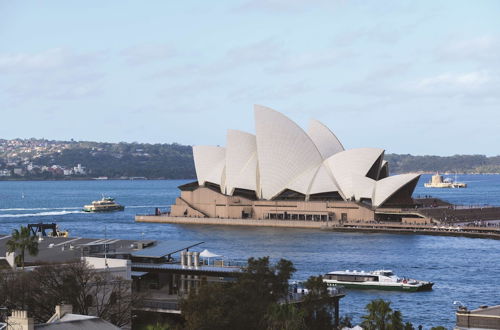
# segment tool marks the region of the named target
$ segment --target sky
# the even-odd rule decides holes
[[[381,147],[389,153],[446,155],[461,154],[500,155],[500,1],[437,1],[275,0],[187,1],[21,1],[0,0],[0,138],[37,138],[96,141],[225,145],[226,129],[254,132],[253,104],[265,105],[281,112],[306,129],[310,118],[320,120],[334,132],[346,148]]]

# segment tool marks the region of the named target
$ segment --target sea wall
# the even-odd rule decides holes
[[[443,226],[439,227],[435,225],[392,223],[358,222],[345,222],[341,224],[336,221],[305,221],[279,220],[233,219],[207,218],[174,217],[165,215],[156,216],[151,215],[136,215],[135,222],[155,223],[191,224],[204,225],[248,226],[274,227],[291,228],[299,228],[320,229],[341,232],[385,233],[408,234],[418,234],[444,236],[450,236],[478,238],[500,239],[500,227],[447,227]]]
[[[276,220],[236,219],[208,218],[175,217],[166,216],[139,215],[134,218],[136,222],[166,223],[187,224],[219,225],[246,226],[256,226],[279,227],[304,228],[313,228],[318,229],[331,227],[333,223],[322,221],[303,221],[281,220]]]

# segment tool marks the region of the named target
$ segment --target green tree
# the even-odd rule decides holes
[[[307,327],[310,329],[332,329],[333,311],[332,301],[329,293],[327,284],[323,280],[322,276],[314,277],[316,276],[311,276],[304,284],[305,288],[309,291],[304,300],[303,305]]]
[[[395,310],[390,316],[390,323],[387,327],[387,329],[392,330],[404,330],[405,325],[404,324],[402,319],[402,315],[400,311],[399,310]]]
[[[412,323],[410,322],[406,322],[404,326],[404,330],[415,330],[415,329]]]
[[[435,326],[437,327],[433,327],[429,330],[446,330],[446,328],[442,326]]]
[[[38,246],[37,237],[30,234],[30,231],[28,227],[21,226],[20,230],[14,229],[12,232],[12,237],[6,244],[8,253],[11,253],[19,251],[19,254],[15,256],[15,261],[18,266],[20,265],[24,271],[25,263],[25,250],[32,256],[36,256],[38,253]]]
[[[248,259],[248,264],[244,271],[235,282],[203,285],[199,290],[197,295],[193,290],[186,300],[181,303],[181,308],[187,329],[257,329],[266,328],[266,317],[272,305],[277,303],[286,296],[288,288],[288,281],[295,269],[290,261],[282,259],[274,265],[270,264],[268,257],[256,259],[252,258]]]
[[[369,330],[396,330],[403,329],[403,326],[401,314],[399,311],[394,312],[390,306],[390,302],[385,301],[381,299],[376,299],[367,304],[365,308],[367,310],[368,314],[362,317],[363,321],[361,325],[364,329]]]
[[[75,313],[88,315],[92,313],[120,327],[126,325],[130,322],[132,306],[141,298],[132,294],[130,281],[101,272],[89,267],[84,261],[61,265],[46,265],[38,267],[32,271],[26,272],[9,270],[0,272],[0,306],[5,306],[11,309],[24,309],[39,323],[46,322],[54,313],[54,307],[62,302],[71,304]]]
[[[351,328],[354,326],[352,322],[352,316],[348,315],[343,315],[345,316],[341,316],[339,320],[339,328],[342,329],[345,327]]]
[[[152,325],[148,325],[143,328],[145,330],[172,330],[174,329],[171,325],[167,323],[163,323],[157,322],[157,323]]]
[[[268,312],[265,317],[267,325],[267,330],[307,330],[304,317],[304,312],[292,304],[272,304]]]

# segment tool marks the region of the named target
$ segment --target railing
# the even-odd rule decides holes
[[[297,288],[297,292],[293,291],[289,291],[288,295],[281,300],[282,303],[295,303],[303,301],[308,294],[309,292],[307,289],[301,287]],[[336,287],[328,287],[328,293],[330,297],[334,297],[345,294],[345,290],[344,287],[340,287],[334,286]]]
[[[180,310],[179,303],[178,301],[170,301],[151,299],[144,299],[139,305],[135,306],[138,309],[148,308],[149,309],[156,309],[167,310],[178,311]]]

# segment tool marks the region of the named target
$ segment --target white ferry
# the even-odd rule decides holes
[[[391,270],[377,270],[368,272],[360,271],[334,271],[324,275],[323,280],[329,286],[342,286],[346,288],[367,289],[392,290],[399,291],[411,291],[409,292],[431,290],[434,283],[406,278],[400,278],[394,274]]]
[[[455,181],[450,178],[443,179],[443,176],[438,173],[434,174],[436,175],[433,175],[430,181],[426,183],[424,183],[424,187],[429,188],[467,188],[467,184],[462,182],[457,182],[456,174],[455,177]]]
[[[119,211],[123,211],[125,207],[124,206],[117,203],[116,203],[114,199],[109,197],[103,197],[101,200],[97,201],[93,201],[91,205],[86,205],[83,207],[83,211],[86,212],[98,212]]]

